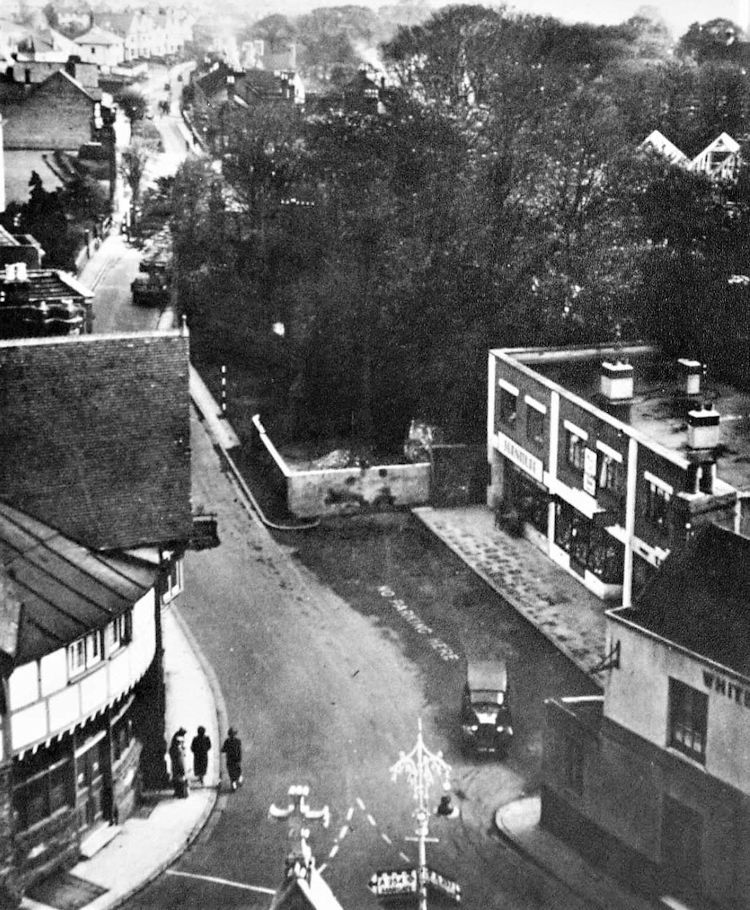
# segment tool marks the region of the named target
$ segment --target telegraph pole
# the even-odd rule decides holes
[[[450,766],[443,760],[441,752],[433,753],[425,746],[422,733],[421,717],[418,722],[418,733],[416,745],[408,754],[401,751],[399,760],[390,768],[391,777],[394,782],[403,772],[412,788],[416,808],[413,814],[416,820],[416,837],[406,838],[418,842],[417,890],[420,910],[427,910],[427,884],[431,876],[427,866],[426,853],[426,846],[428,842],[436,843],[438,839],[429,837],[429,793],[431,785],[439,780],[444,790],[450,789]]]

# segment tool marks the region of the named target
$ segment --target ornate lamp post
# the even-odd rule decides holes
[[[419,910],[427,910],[427,889],[428,873],[426,857],[426,842],[437,842],[436,838],[429,838],[429,821],[430,813],[428,800],[430,787],[439,779],[443,789],[448,790],[450,786],[450,766],[443,760],[441,752],[433,753],[424,746],[421,717],[418,722],[418,735],[416,745],[408,754],[401,752],[399,760],[391,767],[391,777],[394,782],[403,772],[412,788],[417,807],[413,814],[417,822],[416,837],[407,839],[418,842],[418,859],[417,882],[419,902]]]

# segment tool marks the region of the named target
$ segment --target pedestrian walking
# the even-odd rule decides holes
[[[193,767],[194,773],[200,784],[203,785],[208,765],[208,753],[211,748],[211,740],[206,734],[205,727],[198,726],[196,735],[191,742],[191,749],[193,756]]]
[[[174,790],[174,795],[179,798],[187,798],[188,794],[188,783],[186,771],[186,760],[185,737],[187,732],[184,727],[180,727],[173,736],[169,750],[172,772],[172,782]]]
[[[222,751],[225,755],[226,759],[226,764],[232,791],[236,790],[243,782],[241,763],[242,761],[242,748],[241,741],[237,736],[237,731],[231,726],[228,731],[228,735],[222,746]]]

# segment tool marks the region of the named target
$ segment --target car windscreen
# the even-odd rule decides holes
[[[497,692],[479,691],[471,691],[471,701],[472,707],[476,710],[496,710],[498,706],[504,704],[504,693],[501,691]]]

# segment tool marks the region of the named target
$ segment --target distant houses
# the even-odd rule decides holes
[[[735,180],[740,162],[740,144],[725,132],[720,135],[697,155],[692,160],[658,130],[653,130],[641,144],[640,149],[650,149],[659,154],[671,163],[692,172],[702,174],[713,180],[730,182]]]

